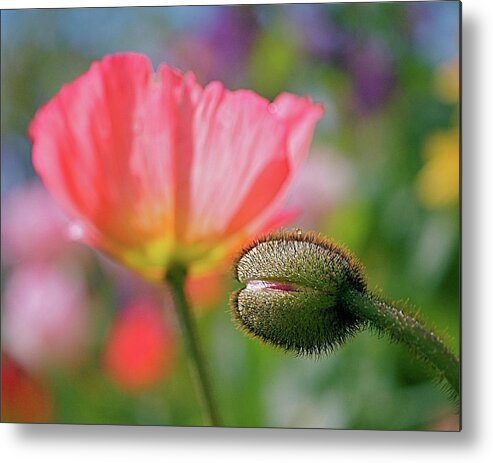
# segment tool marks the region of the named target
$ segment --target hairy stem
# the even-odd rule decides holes
[[[460,368],[459,361],[445,345],[441,339],[432,332],[427,330],[421,323],[390,304],[373,295],[355,290],[350,290],[346,300],[351,311],[361,319],[368,322],[370,327],[389,336],[392,340],[402,343],[407,346],[412,353],[426,361],[436,370],[441,377],[447,380],[456,396],[458,396],[460,387]]]
[[[211,382],[208,373],[204,356],[199,344],[196,326],[187,301],[184,291],[184,286],[186,275],[186,268],[179,266],[174,266],[169,269],[165,278],[171,289],[186,349],[188,352],[190,362],[196,381],[203,407],[204,415],[207,421],[206,425],[220,426],[220,421],[217,410],[212,391]]]

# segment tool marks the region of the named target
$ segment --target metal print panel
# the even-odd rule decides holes
[[[460,430],[460,228],[459,217],[460,55],[460,3],[450,2],[353,3],[3,10],[1,15],[2,213],[2,373],[1,418],[3,422],[400,430]]]

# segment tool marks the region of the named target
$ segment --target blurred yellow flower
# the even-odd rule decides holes
[[[426,160],[425,164],[418,175],[416,185],[418,195],[424,205],[429,208],[439,208],[448,206],[454,204],[458,201],[459,193],[459,133],[457,127],[446,131],[439,131],[434,133],[426,140],[424,148],[424,156]]]

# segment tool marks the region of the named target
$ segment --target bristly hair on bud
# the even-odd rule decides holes
[[[268,343],[299,354],[319,354],[333,350],[364,325],[363,321],[345,307],[345,294],[350,290],[366,292],[366,282],[361,264],[343,247],[315,233],[297,230],[279,232],[263,236],[244,248],[236,260],[234,266],[235,277],[246,286],[232,294],[230,303],[233,319],[241,330]]]
[[[233,293],[230,300],[232,316],[238,327],[246,333],[272,345],[301,354],[320,354],[331,351],[360,329],[367,328],[389,336],[391,340],[404,344],[411,353],[429,363],[438,373],[439,377],[447,380],[454,394],[458,395],[460,390],[460,368],[459,361],[438,336],[425,328],[423,324],[391,303],[369,292],[361,264],[342,246],[315,233],[296,230],[269,234],[255,241],[242,250],[235,262],[234,272],[236,277],[245,287]]]

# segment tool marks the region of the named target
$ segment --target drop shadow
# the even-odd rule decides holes
[[[480,366],[478,362],[480,345],[477,335],[480,321],[479,316],[480,301],[478,300],[480,279],[478,273],[481,254],[479,234],[480,200],[479,180],[481,167],[479,163],[478,141],[479,81],[478,26],[476,18],[464,17],[462,28],[462,84],[461,107],[462,111],[461,138],[461,228],[462,232],[461,249],[461,320],[462,410],[463,437],[468,443],[476,440],[478,430],[479,396],[477,379]]]

